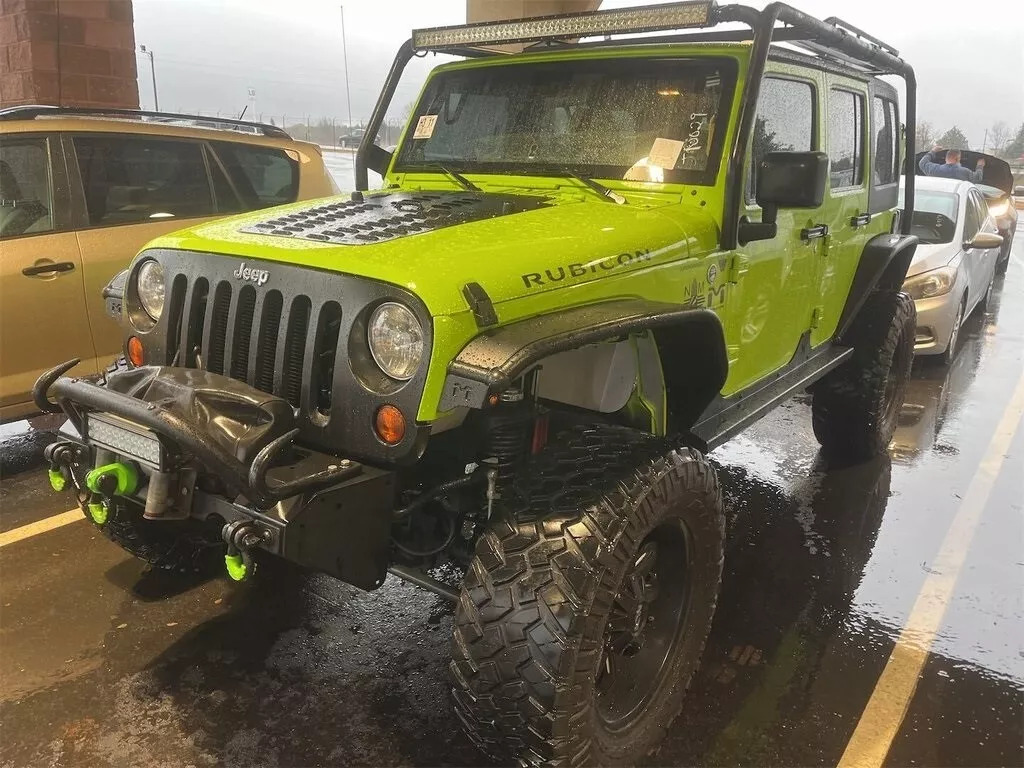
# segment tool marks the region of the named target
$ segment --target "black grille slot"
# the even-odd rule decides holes
[[[184,275],[177,274],[172,281],[167,310],[170,327],[170,332],[165,357],[165,364],[176,366],[181,364],[178,356],[182,335],[182,326],[188,282]]]
[[[256,369],[254,387],[269,393],[273,391],[277,344],[280,327],[281,313],[283,302],[281,293],[277,291],[270,291],[264,299],[257,350]]]
[[[223,374],[225,347],[232,289],[230,284],[226,282],[221,282],[216,287],[213,300],[209,341],[209,345],[207,350],[206,369],[213,373]]]
[[[181,357],[184,367],[203,367],[200,352],[204,328],[209,284],[207,279],[200,278],[193,284],[190,296],[187,300],[188,307],[183,320],[182,335],[185,339],[185,348]]]
[[[333,301],[323,305],[320,312],[314,345],[314,355],[311,385],[312,406],[324,420],[329,417],[332,400],[334,372],[341,322],[341,306]]]
[[[294,406],[299,407],[302,385],[304,354],[309,324],[311,304],[308,297],[300,296],[294,300],[289,313],[282,370],[281,395]]]
[[[250,343],[256,298],[255,288],[251,286],[244,286],[240,291],[236,313],[234,330],[232,336],[234,346],[230,363],[230,378],[246,381],[248,377]]]

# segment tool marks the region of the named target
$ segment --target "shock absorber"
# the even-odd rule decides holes
[[[492,407],[488,416],[484,455],[495,460],[499,483],[506,481],[514,473],[516,466],[525,454],[532,424],[532,404],[525,400],[523,392],[517,389],[509,389],[500,394],[498,403]]]

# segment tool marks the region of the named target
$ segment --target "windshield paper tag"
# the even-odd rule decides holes
[[[438,115],[424,115],[420,116],[416,125],[413,138],[416,139],[427,139],[432,136],[437,121]]]
[[[670,170],[674,168],[683,149],[684,145],[683,141],[661,138],[656,138],[648,155],[648,163],[659,167],[663,169]]]

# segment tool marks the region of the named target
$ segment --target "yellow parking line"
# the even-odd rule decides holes
[[[47,532],[85,518],[81,510],[77,508],[4,532],[0,533],[0,548],[37,535]]]
[[[839,768],[878,768],[882,765],[906,714],[978,524],[1013,438],[1024,415],[1024,377],[1022,377],[1005,411],[934,560],[912,610],[839,763]]]

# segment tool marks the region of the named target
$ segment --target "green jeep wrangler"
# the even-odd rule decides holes
[[[722,572],[725,520],[715,470],[705,455],[795,393],[811,392],[814,431],[826,452],[857,460],[885,450],[893,431],[912,359],[914,304],[900,289],[917,240],[908,235],[914,176],[905,176],[905,215],[896,210],[903,156],[913,157],[914,73],[893,48],[837,19],[818,20],[777,2],[763,11],[703,1],[415,31],[396,57],[356,160],[356,192],[196,226],[153,242],[135,258],[114,298],[122,308],[126,361],[100,383],[65,377],[74,360],[41,377],[34,393],[40,409],[65,412],[75,430],[46,449],[54,487],[73,486],[85,514],[123,547],[159,568],[197,570],[225,557],[231,578],[246,579],[261,558],[276,557],[372,591],[391,573],[455,601],[451,672],[455,707],[471,738],[493,757],[529,764],[633,764],[653,747],[679,710],[711,625]],[[432,52],[463,57],[433,70],[394,153],[373,144],[407,61]],[[884,73],[906,79],[908,131],[901,128],[897,95]],[[429,573],[445,561],[465,569],[457,589]],[[383,175],[383,189],[366,192],[370,168]]]

